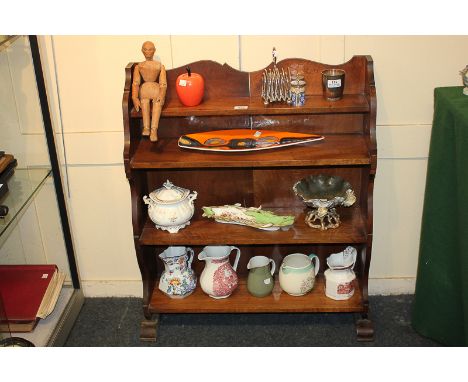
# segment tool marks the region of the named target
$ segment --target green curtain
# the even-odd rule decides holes
[[[419,333],[449,346],[468,346],[468,96],[462,94],[462,87],[444,87],[434,89],[434,117],[430,145],[422,221],[419,258],[416,285],[415,298],[412,315],[412,325]]]

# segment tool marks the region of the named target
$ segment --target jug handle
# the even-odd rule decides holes
[[[237,268],[240,256],[240,249],[234,246],[231,246],[231,252],[234,248],[237,252],[237,253],[233,267],[234,270],[237,271]]]
[[[271,275],[273,276],[274,273],[276,269],[276,264],[274,260],[272,259],[269,260],[272,265],[271,268]]]
[[[313,254],[309,254],[311,255],[308,255],[309,259],[313,262],[314,258],[315,260],[314,270],[315,276],[318,274],[320,266],[320,261],[317,255]]]
[[[194,250],[192,248],[188,247],[187,246],[187,251],[191,253],[190,256],[188,264],[189,269],[190,268],[194,257]]]

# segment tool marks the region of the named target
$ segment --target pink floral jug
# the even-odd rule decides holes
[[[203,291],[211,297],[216,299],[225,298],[231,295],[238,285],[238,278],[236,272],[237,267],[240,256],[240,252],[239,248],[232,246],[206,246],[198,256],[198,259],[206,262],[205,266],[200,277],[200,285]],[[237,254],[233,266],[230,265],[229,258],[232,250],[236,250]]]

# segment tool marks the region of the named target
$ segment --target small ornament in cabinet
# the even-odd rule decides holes
[[[182,104],[189,107],[196,106],[201,103],[203,98],[204,92],[204,79],[200,74],[196,73],[192,73],[190,67],[186,67],[186,73],[179,75],[176,81],[176,89],[177,95]]]
[[[340,224],[340,217],[335,207],[340,206],[348,207],[354,204],[356,200],[355,194],[349,182],[338,176],[332,175],[319,174],[309,176],[295,183],[293,187],[294,193],[301,198],[307,206],[313,208],[308,213],[306,217],[306,224],[313,228],[324,230],[331,228],[337,228]],[[319,224],[315,223],[318,219]]]
[[[147,41],[142,44],[142,52],[145,58],[145,61],[138,63],[135,67],[133,75],[132,90],[132,98],[135,109],[138,113],[141,107],[143,123],[143,130],[142,135],[149,136],[151,141],[157,141],[158,137],[157,132],[162,108],[164,104],[167,87],[166,72],[164,65],[159,61],[153,59],[156,49],[154,43]]]
[[[238,277],[236,273],[237,267],[241,253],[239,248],[232,246],[206,246],[198,256],[198,259],[206,262],[205,266],[200,277],[200,284],[203,291],[213,298],[218,299],[229,297],[238,285]],[[229,256],[234,249],[237,252],[233,267],[230,263]]]
[[[357,251],[354,247],[348,246],[342,252],[331,254],[327,259],[327,264],[330,268],[324,272],[325,280],[326,280],[325,291],[326,296],[334,300],[346,300],[350,298],[354,295],[355,288],[354,287],[354,281],[356,277],[353,268],[355,264],[357,255]]]
[[[215,206],[202,207],[203,211],[203,217],[213,218],[217,222],[222,223],[243,225],[259,229],[271,231],[280,230],[278,229],[287,230],[294,224],[295,217],[290,215],[277,215],[272,212],[263,210],[261,207],[253,207],[245,208],[238,203],[233,205]]]
[[[165,269],[161,276],[159,284],[159,289],[171,298],[183,298],[188,296],[193,292],[196,287],[197,278],[191,267],[194,255],[193,249],[189,247],[173,246],[169,247],[158,256],[163,261]]]
[[[287,293],[293,296],[301,296],[306,294],[312,290],[315,282],[315,277],[318,273],[320,266],[319,258],[314,254],[307,255],[299,253],[296,253],[285,256],[281,265],[279,273],[279,280],[281,288]]]
[[[250,294],[256,297],[264,297],[270,294],[274,287],[274,279],[273,275],[275,271],[276,267],[274,260],[264,256],[253,256],[247,265],[247,269],[249,269],[249,272],[247,280],[247,288]]]
[[[158,229],[166,230],[171,233],[176,233],[181,229],[190,224],[190,220],[193,216],[194,212],[194,201],[197,197],[197,191],[191,192],[187,189],[175,186],[168,179],[162,187],[150,193],[149,196],[143,196],[144,203],[148,205],[148,215]]]

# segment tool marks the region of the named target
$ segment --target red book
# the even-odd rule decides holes
[[[27,322],[36,321],[41,304],[51,281],[58,270],[55,264],[42,265],[0,265],[0,291],[7,319],[10,322]]]

